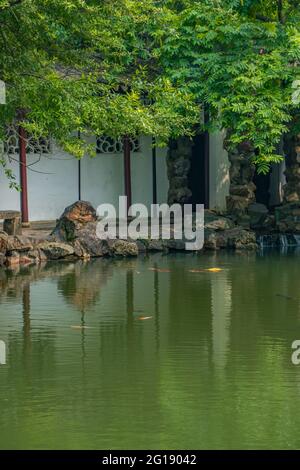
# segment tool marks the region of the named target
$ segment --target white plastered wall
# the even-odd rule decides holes
[[[229,193],[230,181],[229,171],[230,165],[227,153],[223,147],[223,143],[225,135],[225,132],[215,132],[210,134],[209,143],[210,150],[209,163],[209,205],[210,209],[216,209],[222,212],[226,210],[226,197]]]
[[[42,220],[54,220],[60,216],[65,207],[78,200],[78,161],[73,157],[53,144],[51,154],[42,156],[39,161],[38,155],[28,155],[27,159],[29,167],[27,172],[28,178],[28,191],[29,217],[31,221]],[[122,154],[98,154],[95,158],[86,157],[81,160],[81,198],[91,202],[95,208],[102,203],[110,203],[118,206],[118,196],[124,194],[124,171]],[[141,136],[141,152],[131,153],[132,203],[144,203],[149,207],[152,202],[152,154],[151,137]],[[20,210],[20,193],[13,189],[9,189],[9,182],[0,168],[0,210]],[[167,201],[168,183],[166,161],[167,148],[157,148],[157,190],[159,203]],[[19,170],[18,163],[13,160],[10,165],[19,183]],[[96,143],[96,139],[88,139],[92,142]],[[19,158],[16,154],[14,158]]]

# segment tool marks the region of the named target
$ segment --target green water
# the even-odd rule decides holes
[[[291,343],[300,337],[300,257],[296,254],[226,254],[155,256],[148,258],[116,261],[99,259],[89,263],[56,263],[43,268],[24,268],[19,272],[0,271],[0,337],[7,345],[7,364],[0,367],[0,449],[197,449],[300,448],[300,367],[291,363]],[[222,268],[221,272],[188,272],[210,267]]]

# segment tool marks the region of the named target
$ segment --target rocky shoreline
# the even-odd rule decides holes
[[[162,252],[185,251],[185,240],[154,240],[150,239],[128,240],[119,239],[103,240],[97,238],[96,231],[97,219],[95,210],[89,203],[81,201],[68,207],[57,221],[55,229],[44,240],[37,237],[11,236],[0,230],[0,267],[11,267],[19,265],[35,265],[53,260],[66,260],[87,259],[101,257],[130,257],[153,252]],[[275,239],[278,233],[284,233],[291,230],[296,233],[300,233],[300,207],[294,203],[278,209],[275,217],[268,217],[263,212],[262,224],[259,229],[260,210],[254,211],[253,226],[258,226],[257,230],[237,225],[233,217],[222,216],[210,211],[205,211],[205,240],[203,250],[217,250],[221,249],[238,250],[255,250],[259,247],[257,241],[259,237],[264,237],[266,233]]]

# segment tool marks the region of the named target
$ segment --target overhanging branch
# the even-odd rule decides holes
[[[16,6],[24,2],[24,0],[11,0],[13,1],[9,1],[7,5],[0,7],[1,12],[2,11]]]

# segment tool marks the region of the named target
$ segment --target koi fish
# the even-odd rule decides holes
[[[192,273],[196,273],[213,272],[219,272],[223,270],[220,268],[209,268],[207,269],[192,269],[188,271]]]

